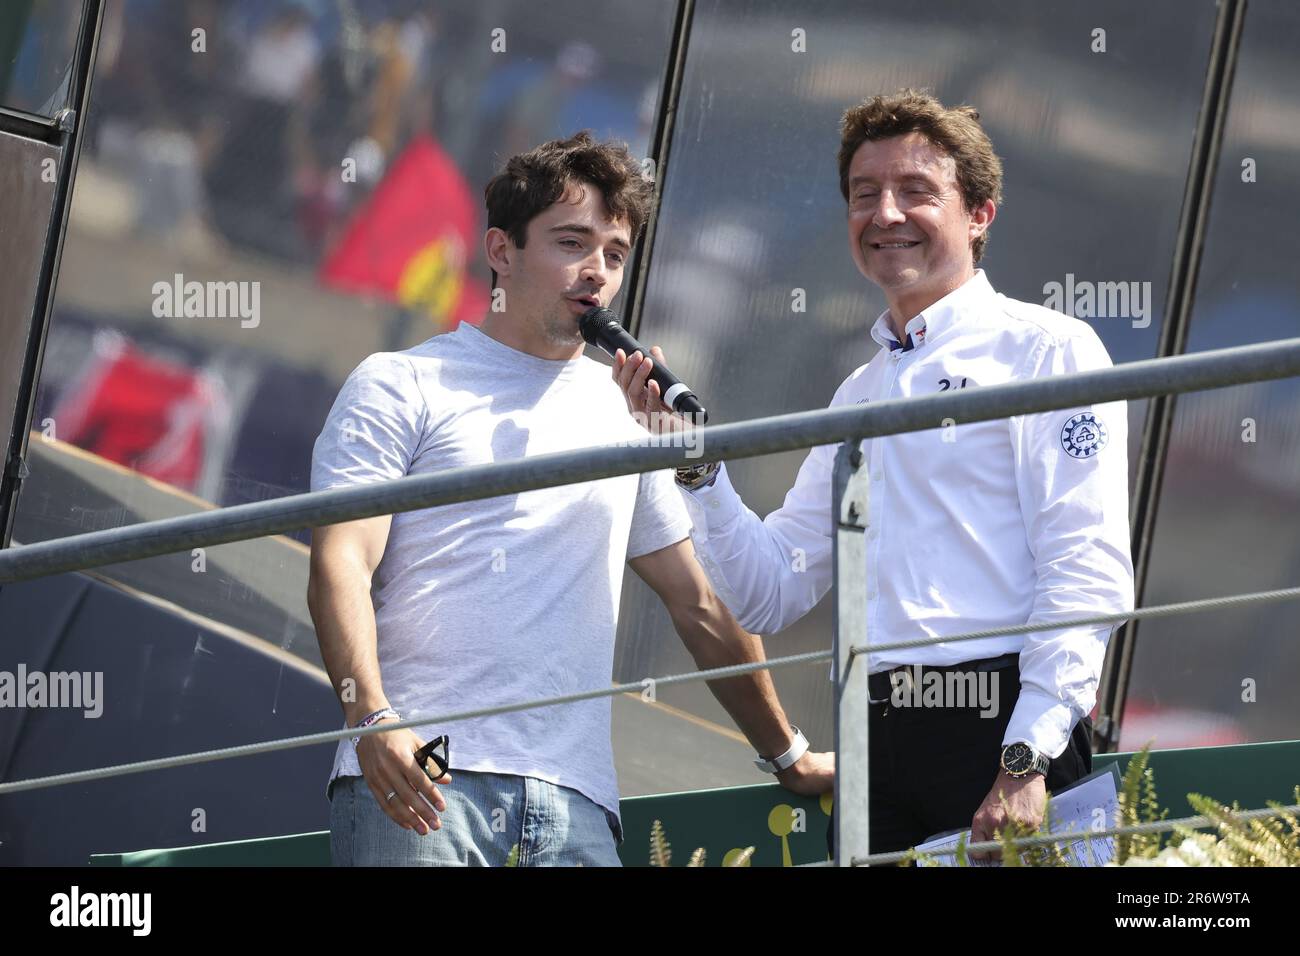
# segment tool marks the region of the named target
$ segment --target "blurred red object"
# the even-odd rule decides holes
[[[320,278],[325,285],[348,294],[371,294],[427,314],[441,331],[462,321],[479,322],[490,299],[482,283],[473,283],[465,270],[478,239],[477,208],[463,176],[443,150],[427,135],[412,140],[343,232],[342,237],[321,263]]]
[[[144,354],[124,339],[101,339],[89,363],[59,401],[51,416],[56,438],[174,486],[194,491],[202,475],[204,456],[214,428],[221,424],[225,405],[220,386],[199,370]]]
[[[1232,716],[1210,710],[1179,707],[1166,707],[1130,698],[1126,703],[1120,727],[1119,752],[1136,751],[1150,741],[1154,748],[1162,750],[1195,747],[1224,746],[1249,742],[1247,734]]]

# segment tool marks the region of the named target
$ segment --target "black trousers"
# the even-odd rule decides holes
[[[869,836],[871,853],[905,850],[940,832],[971,827],[972,820],[998,775],[1003,736],[1020,692],[1019,669],[1013,658],[1011,665],[990,669],[975,676],[985,678],[990,700],[997,702],[996,711],[973,700],[966,706],[896,706],[892,703],[869,705]],[[1091,718],[1085,717],[1075,725],[1065,752],[1051,761],[1046,781],[1047,792],[1054,792],[1092,772]],[[936,671],[969,670],[989,663],[972,661]],[[834,816],[833,811],[827,834],[828,853],[833,853]],[[873,699],[890,696],[873,689]]]

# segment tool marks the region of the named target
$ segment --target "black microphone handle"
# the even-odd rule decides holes
[[[663,402],[677,412],[690,415],[701,423],[707,423],[708,414],[693,392],[683,383],[661,362],[655,362],[648,377],[659,383]],[[599,330],[597,334],[597,345],[613,358],[617,349],[622,349],[627,357],[639,351],[643,356],[653,358],[649,350],[644,347],[619,324],[612,324]]]

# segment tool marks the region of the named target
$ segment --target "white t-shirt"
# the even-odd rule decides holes
[[[624,561],[685,540],[691,527],[670,471],[625,476],[395,514],[382,560],[372,580],[379,664],[385,692],[393,707],[407,719],[609,687]],[[371,354],[348,376],[314,446],[311,480],[312,491],[644,438],[605,367],[583,356],[571,361],[546,360],[509,348],[468,323],[403,352]],[[611,745],[609,698],[418,728],[422,739],[448,733],[452,768],[530,776],[575,789],[617,815],[619,798]],[[331,776],[362,775],[352,742],[339,744]]]

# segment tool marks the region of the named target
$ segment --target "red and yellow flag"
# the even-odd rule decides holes
[[[373,194],[358,211],[334,248],[326,256],[319,271],[323,284],[346,293],[375,295],[427,314],[440,332],[463,321],[480,322],[490,300],[483,283],[468,277],[466,270],[479,235],[477,208],[464,178],[446,153],[427,135],[415,138],[397,158]]]

